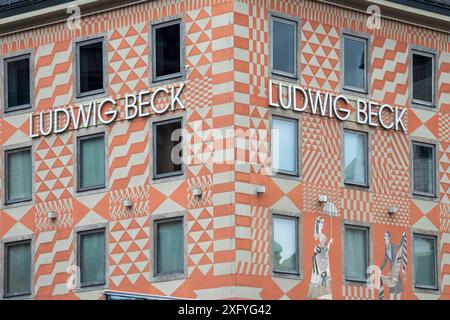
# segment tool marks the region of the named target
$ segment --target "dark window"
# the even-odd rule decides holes
[[[23,241],[5,244],[5,296],[13,296],[31,294],[31,241],[27,240],[28,241]]]
[[[346,225],[345,228],[345,280],[358,281],[362,282],[367,280],[368,257],[369,250],[368,235],[368,229],[363,227],[350,226]]]
[[[184,241],[183,220],[179,218],[175,219],[162,220],[156,222],[156,275],[161,275],[175,273],[184,273]]]
[[[366,60],[367,62],[366,53],[367,41],[366,39],[344,35],[344,88],[352,90],[367,92],[366,86],[367,80],[367,71]]]
[[[436,177],[435,160],[435,147],[431,145],[419,143],[413,143],[413,169],[414,193],[424,195],[434,196],[435,194]]]
[[[89,41],[78,44],[79,50],[79,72],[78,76],[79,86],[79,93],[82,94],[98,92],[103,90],[104,86],[104,81],[103,77],[104,73],[103,58],[103,41],[98,39],[93,42]]]
[[[272,72],[281,75],[293,77],[297,76],[296,68],[297,46],[297,22],[276,17],[272,17],[272,68]]]
[[[78,187],[79,191],[96,189],[105,187],[105,147],[104,134],[88,136],[78,138],[79,148],[78,171],[79,169],[78,182]]]
[[[298,265],[299,265],[298,246],[298,218],[278,215],[273,215],[273,232],[272,253],[274,261],[273,262],[273,272],[298,274],[299,270]]]
[[[368,138],[367,134],[363,132],[351,131],[344,130],[344,154],[345,176],[345,183],[350,184],[354,184],[364,186],[368,186]]]
[[[25,149],[10,150],[5,153],[6,167],[6,203],[12,203],[31,200],[32,198],[32,163],[31,148],[23,148]]]
[[[154,26],[153,38],[154,45],[153,43],[154,69],[154,80],[159,80],[179,76],[181,75],[181,66],[180,21],[174,21]]]
[[[416,102],[424,102],[428,104],[432,104],[434,99],[433,98],[433,90],[434,86],[433,84],[434,78],[433,55],[413,53],[412,57],[413,69],[413,100]]]
[[[19,57],[6,60],[5,64],[6,68],[7,84],[7,93],[6,91],[7,98],[7,102],[6,111],[11,111],[18,109],[30,107],[30,90],[31,86],[30,81],[30,57]]]
[[[155,123],[154,128],[154,138],[155,140],[154,145],[155,165],[154,163],[155,171],[155,177],[162,177],[180,174],[182,174],[182,146],[181,142],[182,138],[181,133],[181,119],[177,119],[173,120],[165,121],[159,123]]]
[[[436,248],[436,237],[432,236],[414,234],[414,264],[415,286],[421,288],[437,289],[437,283],[436,276],[437,272],[436,255],[437,255]]]
[[[106,251],[105,242],[105,229],[98,229],[96,230],[91,230],[78,233],[79,250],[79,254],[80,280],[80,286],[82,287],[96,285],[100,285],[105,283],[105,270],[106,260],[105,249]]]

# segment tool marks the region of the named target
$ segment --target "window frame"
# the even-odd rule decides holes
[[[410,79],[409,84],[411,104],[414,107],[421,107],[427,110],[434,110],[436,107],[436,80],[437,82],[436,74],[437,64],[436,66],[437,56],[433,49],[412,47],[410,50],[409,59],[410,57],[409,69],[410,67]],[[430,57],[432,60],[432,77],[431,81],[432,89],[432,98],[431,102],[429,101],[425,101],[418,99],[414,99],[414,84],[413,73],[414,71],[413,56],[416,55],[427,57]]]
[[[342,142],[343,150],[343,182],[345,186],[354,186],[358,187],[369,188],[370,187],[369,178],[369,171],[370,166],[369,161],[369,156],[370,144],[369,146],[370,141],[369,132],[364,131],[360,131],[353,129],[345,127],[343,129],[343,144]],[[345,153],[345,135],[347,132],[365,136],[366,138],[366,144],[365,157],[366,161],[365,176],[366,183],[360,183],[352,181],[348,181],[346,178]]]
[[[362,94],[363,95],[367,95],[369,91],[369,72],[370,68],[369,63],[370,59],[369,58],[369,43],[370,37],[363,34],[349,31],[343,31],[341,38],[342,44],[341,49],[342,53],[341,60],[342,74],[341,72],[342,89],[349,92],[354,93]],[[364,60],[365,65],[364,76],[364,88],[354,87],[345,83],[345,39],[348,39],[364,43],[364,53],[365,62]]]
[[[150,24],[150,32],[151,38],[150,42],[151,48],[151,83],[158,83],[174,79],[182,78],[185,75],[184,70],[185,66],[184,61],[184,52],[185,48],[184,35],[184,26],[182,17],[175,17],[170,19],[162,21],[155,22]],[[179,24],[180,36],[180,70],[179,72],[162,76],[156,76],[156,40],[156,31],[161,28],[173,25]]]
[[[292,80],[299,80],[299,73],[298,68],[300,63],[298,58],[299,52],[300,47],[299,46],[300,39],[299,38],[300,23],[299,19],[295,17],[291,17],[283,14],[270,12],[269,17],[269,52],[270,62],[269,60],[270,73],[271,75]],[[273,43],[274,45],[273,36],[273,24],[274,20],[291,25],[294,25],[295,30],[294,33],[295,34],[294,39],[295,40],[294,47],[294,73],[292,74],[287,72],[276,70],[274,67],[274,63]]]
[[[104,224],[81,227],[75,230],[76,247],[76,251],[77,273],[76,290],[82,290],[80,291],[89,290],[94,290],[98,288],[103,288],[107,287],[108,281],[108,264],[109,254],[108,247],[109,249],[108,238],[108,226]],[[105,273],[103,281],[96,282],[82,283],[81,280],[81,239],[83,235],[93,234],[96,233],[103,233],[105,241],[105,254],[104,269]]]
[[[76,192],[79,193],[96,190],[101,190],[107,188],[107,172],[108,168],[106,135],[105,132],[99,132],[95,133],[77,136],[76,139],[76,149],[77,147],[76,155],[77,153],[76,162],[76,171],[77,175],[76,180]],[[87,187],[81,187],[81,145],[82,141],[97,138],[99,137],[103,137],[104,145],[104,154],[105,154],[103,162],[105,163],[104,168],[104,184],[102,185]]]
[[[301,260],[300,229],[301,223],[300,219],[300,215],[292,213],[284,212],[277,210],[273,210],[271,213],[271,225],[270,248],[270,257],[271,261],[270,266],[272,275],[276,277],[291,277],[298,278],[303,276],[301,264]],[[275,267],[274,262],[273,250],[275,235],[275,230],[274,219],[283,219],[293,221],[295,222],[295,228],[296,260],[296,271],[277,270]]]
[[[167,178],[183,176],[185,171],[183,160],[180,165],[181,169],[178,171],[171,172],[160,174],[158,174],[157,169],[157,154],[158,150],[157,145],[157,128],[160,126],[176,122],[180,122],[181,126],[180,126],[182,131],[184,127],[184,120],[183,116],[175,116],[177,117],[172,117],[165,119],[156,120],[152,122],[152,127],[151,131],[152,135],[152,167],[153,171],[152,180],[159,180]],[[185,149],[184,146],[184,140],[181,136],[182,150],[183,158],[184,156]]]
[[[151,239],[152,241],[151,247],[152,251],[151,258],[153,258],[153,263],[150,264],[150,282],[156,282],[169,281],[179,279],[183,279],[187,278],[188,272],[188,263],[187,240],[187,212],[174,212],[172,213],[162,214],[158,214],[151,218],[151,222],[150,231],[152,235]],[[180,221],[182,227],[183,233],[183,272],[168,272],[164,273],[158,272],[157,263],[158,256],[157,251],[157,245],[158,241],[157,232],[158,225],[176,221]]]
[[[370,265],[371,257],[371,247],[370,230],[370,226],[361,223],[357,224],[346,222],[344,220],[343,227],[344,234],[343,249],[343,273],[344,281],[349,283],[365,285],[367,282],[368,276],[367,269]],[[346,238],[348,229],[361,230],[365,231],[366,241],[366,275],[364,279],[353,278],[348,276],[346,272]]]
[[[432,198],[436,198],[438,194],[438,181],[437,176],[438,172],[437,167],[437,154],[436,156],[437,145],[432,143],[422,142],[423,141],[411,140],[411,161],[412,163],[411,168],[412,172],[411,176],[412,184],[412,194],[415,196],[425,197]],[[432,161],[433,165],[433,171],[432,175],[433,179],[433,191],[432,193],[417,191],[415,190],[414,167],[414,146],[416,145],[428,147],[431,147],[433,151],[432,153],[433,157]]]
[[[272,171],[277,175],[281,175],[296,178],[300,178],[300,159],[301,155],[299,153],[301,148],[299,138],[301,136],[299,131],[300,125],[300,119],[292,117],[281,115],[277,113],[271,113],[271,121],[270,126],[271,130],[270,139],[270,147],[271,163]],[[276,171],[273,165],[273,149],[274,143],[272,133],[273,127],[273,123],[274,119],[278,119],[284,121],[295,123],[296,127],[295,132],[296,135],[294,141],[296,141],[295,148],[296,146],[295,155],[295,165],[296,171],[291,171],[277,168]]]
[[[74,45],[75,53],[75,64],[74,62],[75,70],[75,99],[82,99],[88,97],[98,96],[106,94],[108,83],[108,75],[107,71],[108,63],[107,54],[106,37],[102,35],[100,36],[95,36],[83,39],[76,40]],[[80,61],[80,48],[83,46],[93,44],[101,41],[102,45],[102,51],[103,81],[103,88],[85,92],[81,92]]]
[[[26,235],[3,240],[1,242],[1,247],[2,259],[1,257],[2,265],[2,273],[0,282],[2,283],[1,288],[3,298],[7,299],[11,298],[11,299],[28,297],[32,297],[33,293],[34,277],[34,261],[33,257],[34,247],[33,235]],[[22,244],[24,243],[29,243],[30,247],[30,259],[31,263],[29,271],[30,271],[30,291],[25,292],[9,293],[7,291],[8,281],[7,283],[8,270],[7,266],[8,258],[8,247]]]
[[[413,235],[412,239],[413,239],[412,247],[413,263],[413,275],[412,279],[413,289],[416,290],[435,291],[439,291],[439,259],[438,254],[439,254],[438,250],[439,236],[435,234],[422,232],[415,230],[413,230],[412,235]],[[435,274],[434,280],[435,286],[417,285],[416,282],[416,276],[415,253],[415,243],[416,237],[421,238],[425,238],[434,240],[434,257],[435,269],[434,276]]]
[[[4,205],[11,205],[21,203],[31,202],[33,199],[34,172],[33,161],[33,150],[32,146],[24,146],[22,147],[13,148],[5,150],[4,151]],[[9,155],[13,153],[21,152],[23,151],[29,151],[31,159],[31,192],[30,196],[18,199],[13,200],[9,200],[9,190],[8,186],[9,180]]]
[[[4,58],[2,62],[4,78],[3,84],[4,86],[4,107],[3,114],[10,114],[14,112],[19,111],[25,110],[33,108],[33,95],[34,89],[33,91],[34,78],[33,63],[32,54],[29,52],[19,54]],[[21,60],[23,59],[28,59],[29,65],[29,89],[30,101],[28,104],[20,105],[12,107],[9,107],[8,96],[8,90],[9,92],[8,83],[8,63]]]

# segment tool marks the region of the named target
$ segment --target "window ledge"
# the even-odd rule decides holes
[[[187,272],[182,272],[184,273],[176,273],[161,275],[157,275],[151,276],[150,281],[150,283],[166,282],[170,281],[186,279],[188,278]]]
[[[184,171],[179,173],[165,176],[156,176],[152,178],[151,179],[150,183],[152,184],[156,184],[161,183],[173,181],[186,179],[186,175]]]
[[[34,204],[34,199],[29,199],[31,200],[26,200],[14,202],[3,203],[2,209],[6,209],[21,207],[30,206]]]
[[[439,197],[435,195],[431,195],[416,193],[413,192],[411,196],[412,198],[413,199],[426,201],[435,202],[439,202]]]
[[[439,113],[439,108],[437,107],[435,103],[427,103],[423,102],[423,103],[416,101],[412,100],[410,104],[411,107],[437,113],[438,111]]]
[[[73,196],[82,196],[96,194],[101,193],[105,193],[109,191],[110,190],[106,187],[100,187],[100,188],[81,190],[77,190],[75,189],[73,194],[75,195]]]
[[[80,293],[94,291],[99,291],[103,290],[108,289],[109,285],[106,283],[105,284],[95,285],[83,287],[78,287],[73,291],[76,293]]]
[[[272,277],[276,278],[280,278],[293,280],[297,280],[302,281],[304,278],[303,274],[299,273],[298,274],[292,273],[287,273],[272,271]]]

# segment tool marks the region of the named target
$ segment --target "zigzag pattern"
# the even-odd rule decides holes
[[[373,42],[371,58],[372,57],[371,67],[372,99],[375,101],[406,107],[408,100],[408,47],[406,43],[379,37],[375,37]]]
[[[138,186],[136,187],[131,187],[126,189],[114,190],[110,192],[109,203],[109,209],[110,215],[113,220],[130,218],[133,217],[138,217],[148,215],[149,211],[149,186]],[[132,205],[131,209],[124,207],[123,202],[125,199],[129,199],[131,201]]]
[[[62,199],[54,201],[49,201],[38,203],[36,205],[36,211],[35,220],[36,228],[39,232],[48,230],[70,228],[73,224],[73,208],[72,199]],[[57,217],[56,221],[48,220],[48,211],[55,211]]]
[[[150,145],[149,140],[149,122],[141,119],[136,119],[131,122],[121,122],[114,125],[111,129],[109,141],[109,176],[111,189],[123,189],[132,186],[141,186],[147,183],[149,178]]]
[[[35,92],[36,106],[36,110],[41,111],[67,105],[71,103],[73,95],[72,55],[72,48],[71,41],[67,40],[40,46],[36,50],[34,60]]]

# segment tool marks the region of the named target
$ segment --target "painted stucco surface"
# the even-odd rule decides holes
[[[333,240],[329,255],[333,299],[378,299],[378,290],[346,283],[343,278],[343,221],[366,223],[371,227],[371,264],[381,265],[385,255],[384,234],[389,230],[396,245],[406,232],[408,263],[402,299],[450,299],[450,46],[447,34],[386,19],[379,30],[366,29],[366,15],[312,1],[238,1],[190,0],[186,1],[154,1],[83,18],[80,30],[69,30],[63,23],[11,35],[0,39],[0,56],[31,50],[34,64],[34,113],[74,104],[73,41],[79,38],[99,34],[105,35],[107,46],[108,97],[117,98],[151,87],[149,22],[180,15],[185,23],[185,64],[191,66],[184,79],[185,87],[182,98],[187,109],[182,111],[191,140],[186,142],[193,154],[182,178],[156,183],[151,179],[151,127],[149,118],[120,121],[105,127],[108,147],[107,190],[98,193],[82,194],[76,192],[75,179],[76,132],[72,131],[33,139],[29,138],[29,113],[0,117],[0,144],[3,148],[28,142],[33,144],[34,176],[34,198],[31,204],[13,207],[3,206],[0,212],[0,238],[5,239],[27,234],[34,234],[34,299],[98,299],[102,291],[72,292],[67,287],[68,267],[75,263],[74,228],[97,223],[109,223],[109,289],[199,299],[243,298],[258,299],[302,299],[307,297],[311,276],[315,220],[321,215],[324,219],[324,235]],[[340,40],[343,29],[368,33],[371,37],[369,44],[370,72],[369,99],[407,108],[407,132],[387,131],[381,128],[370,128],[370,186],[368,190],[343,187],[341,166],[343,124],[336,120],[303,113],[300,118],[301,134],[301,178],[287,179],[265,175],[260,159],[248,159],[244,164],[232,161],[240,153],[252,155],[257,147],[264,151],[270,148],[268,138],[257,146],[244,143],[249,138],[238,134],[220,138],[211,136],[212,129],[230,130],[249,129],[269,130],[272,108],[268,107],[269,53],[269,12],[277,12],[300,18],[300,84],[305,87],[337,94],[341,92]],[[150,282],[150,267],[153,263],[150,218],[161,214],[186,211],[188,278],[164,282]],[[272,276],[270,263],[271,213],[278,211],[299,213],[301,224],[301,277],[295,279]],[[413,45],[428,47],[437,51],[437,112],[410,107],[409,49]],[[439,163],[438,199],[431,201],[413,198],[411,192],[410,145],[412,137],[437,142]],[[439,292],[418,292],[413,289],[411,237],[413,230],[425,230],[439,234],[438,248]],[[339,217],[323,216],[318,194],[325,194],[338,207]],[[57,222],[49,221],[46,214],[49,209],[57,211]],[[266,194],[257,196],[255,190],[257,185],[266,185]],[[394,204],[399,210],[395,216],[389,216],[386,209]],[[196,186],[204,190],[201,199],[191,194]],[[131,210],[122,207],[126,197],[134,202]],[[209,161],[216,153],[229,161]],[[3,165],[0,186],[3,191]]]

